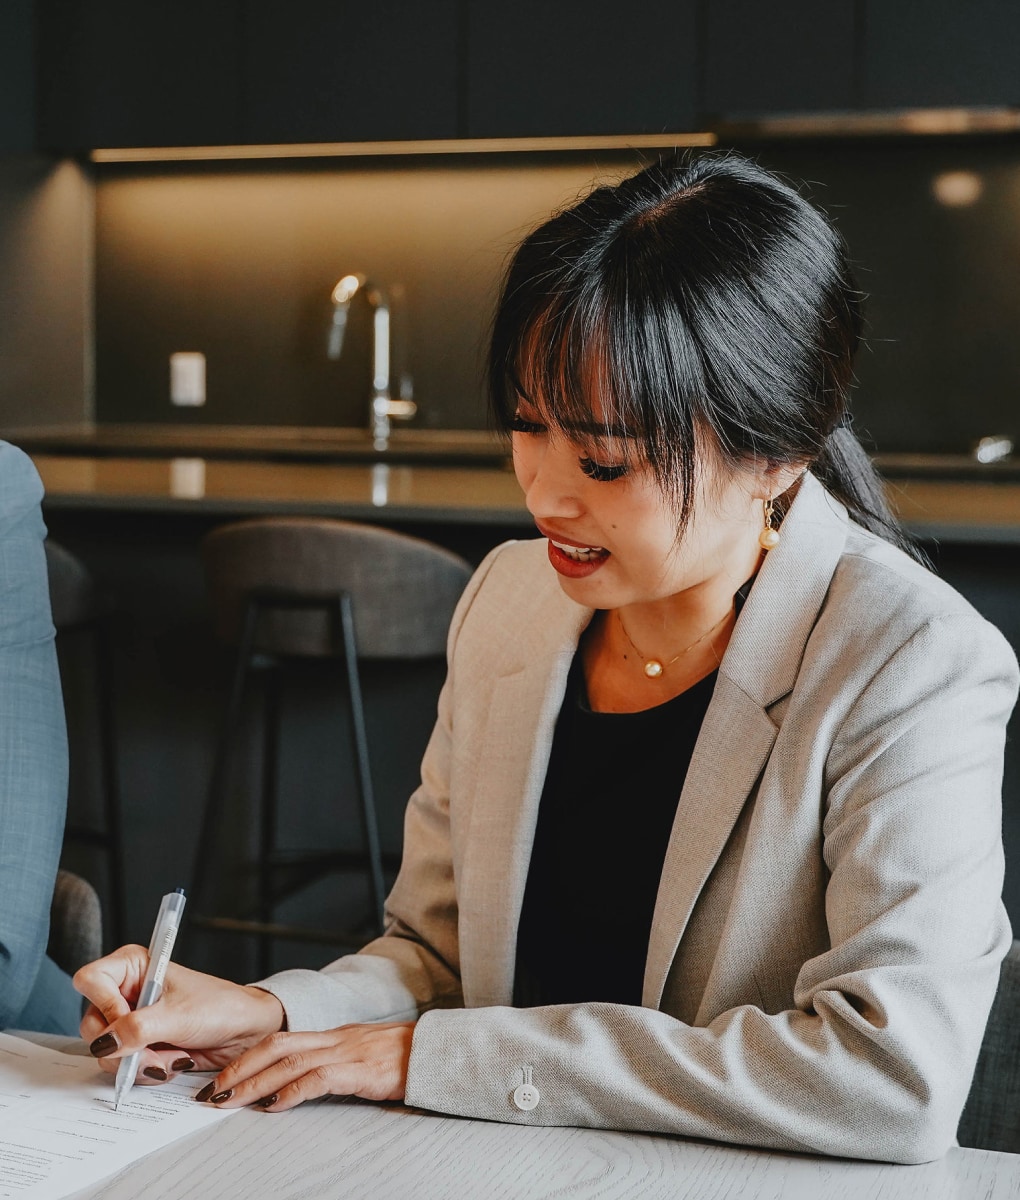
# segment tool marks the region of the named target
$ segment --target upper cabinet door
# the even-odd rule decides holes
[[[319,142],[448,138],[457,136],[457,65],[458,37],[457,0],[434,0],[412,3],[402,0],[299,0],[281,5],[278,0],[245,0],[243,141],[257,143]]]
[[[632,0],[628,3],[603,0],[467,0],[467,135],[471,137],[597,135],[693,129],[696,113],[696,0]]]
[[[176,0],[168,4],[140,3],[136,0],[38,0],[39,117],[40,141],[45,148],[68,151],[107,147],[231,144],[239,140],[238,95],[240,0]]]
[[[16,154],[31,151],[35,145],[35,95],[33,65],[34,57],[32,0],[5,0],[0,6],[0,80],[2,80],[3,102],[0,106],[0,154]]]
[[[706,119],[755,117],[776,113],[797,113],[851,109],[855,101],[855,0],[784,0],[780,4],[751,0],[707,0],[704,10],[704,39],[702,109]]]
[[[1020,100],[1020,0],[861,0],[864,6],[863,105],[870,108],[943,107],[1017,104]]]

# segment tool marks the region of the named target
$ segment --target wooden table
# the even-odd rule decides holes
[[[650,1200],[865,1200],[872,1197],[884,1200],[992,1200],[1020,1196],[1020,1156],[954,1148],[942,1161],[920,1166],[897,1166],[740,1149],[665,1137],[588,1130],[523,1127],[442,1117],[401,1108],[326,1100],[278,1115],[247,1111],[148,1157],[97,1187],[79,1193],[74,1200],[191,1200],[196,1197],[236,1200],[243,1198],[379,1200],[536,1200],[553,1197]]]
[[[583,1129],[526,1127],[440,1116],[407,1108],[330,1098],[279,1114],[245,1111],[202,1132],[177,1141],[97,1185],[74,1194],[73,1200],[398,1200],[766,1200],[996,1200],[1020,1197],[1020,1156],[955,1147],[940,1161],[918,1166],[901,1166],[747,1149],[670,1137]],[[85,1054],[80,1040],[39,1034],[21,1034],[38,1043]]]

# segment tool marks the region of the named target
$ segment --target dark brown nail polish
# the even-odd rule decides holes
[[[195,1096],[196,1101],[204,1102],[210,1099],[215,1089],[215,1082],[208,1082]]]
[[[152,1066],[144,1069],[142,1074],[157,1081],[164,1082],[169,1078],[168,1074],[163,1068]]]
[[[170,1043],[164,1042],[157,1042],[155,1043],[150,1043],[148,1048],[155,1050],[160,1050],[164,1051],[169,1050],[180,1050],[180,1047]]]
[[[232,1089],[227,1089],[211,1097],[211,1103],[216,1104],[220,1104],[229,1099],[232,1095]]]
[[[260,1099],[255,1102],[255,1107],[268,1108],[277,1102],[279,1098],[275,1093]]]
[[[91,1054],[95,1057],[104,1057],[117,1050],[118,1046],[116,1037],[111,1033],[107,1033],[95,1039],[90,1045],[89,1049]]]
[[[174,1072],[183,1072],[195,1070],[196,1065],[195,1061],[189,1057],[184,1057],[174,1060],[171,1065]]]

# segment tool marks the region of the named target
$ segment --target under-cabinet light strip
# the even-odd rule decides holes
[[[461,154],[593,150],[667,149],[677,147],[710,147],[717,143],[716,135],[708,131],[633,135],[515,138],[453,139],[263,145],[196,146],[149,148],[96,149],[90,152],[91,161],[99,163],[118,162],[224,160],[425,155],[454,155]]]
[[[1020,109],[1005,107],[970,107],[972,108],[836,111],[821,113],[789,113],[754,119],[728,121],[713,127],[721,140],[762,140],[790,138],[898,136],[921,137],[963,135],[1000,135],[1020,132]]]

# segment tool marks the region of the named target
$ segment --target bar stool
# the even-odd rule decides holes
[[[457,555],[425,541],[389,530],[332,519],[266,518],[233,523],[213,531],[202,542],[202,556],[218,636],[237,648],[222,733],[217,747],[192,880],[191,924],[207,930],[257,935],[260,970],[268,971],[271,940],[281,938],[356,947],[382,931],[385,886],[358,660],[419,660],[442,656],[453,609],[470,575],[470,566]],[[278,801],[277,786],[282,668],[288,659],[342,660],[358,789],[362,845],[361,851],[282,851],[277,848]],[[245,911],[218,914],[209,911],[212,860],[222,824],[233,752],[242,723],[246,686],[253,671],[259,671],[265,681],[256,903]],[[371,934],[281,924],[273,919],[276,904],[335,869],[367,872],[372,900]]]
[[[73,781],[77,746],[84,743],[80,727],[89,718],[95,721],[99,789],[102,796],[102,825],[70,822],[65,828],[64,841],[96,848],[106,853],[109,885],[110,932],[116,944],[124,942],[126,909],[121,810],[118,778],[112,680],[112,624],[115,614],[109,598],[101,592],[84,563],[64,547],[47,538],[45,547],[52,617],[56,630],[65,704],[74,691],[70,685],[70,672],[79,644],[88,656],[95,696],[92,719],[72,706],[68,712],[70,749]]]

